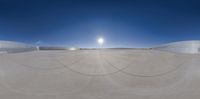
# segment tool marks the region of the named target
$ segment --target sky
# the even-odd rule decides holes
[[[0,0],[0,40],[18,41],[30,44],[43,45],[59,46],[72,47],[98,47],[97,38],[102,37],[105,39],[104,47],[149,47],[161,44],[173,42],[177,41],[190,40],[200,40],[200,1],[196,0],[127,0]]]

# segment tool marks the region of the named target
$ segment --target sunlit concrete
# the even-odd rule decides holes
[[[11,41],[4,41],[0,40],[0,54],[5,53],[12,53],[25,52],[37,50],[37,47],[27,44],[19,42]]]
[[[193,54],[200,53],[200,41],[198,40],[190,40],[188,41],[181,41],[169,43],[167,44],[159,45],[155,47],[152,48],[154,49],[164,51],[176,53],[186,53]]]
[[[153,50],[138,50],[131,49],[117,50],[112,49],[108,50],[80,50],[68,51],[70,50],[62,51],[39,51],[19,53],[9,54],[0,54],[0,98],[3,99],[198,99],[200,96],[200,55],[186,54],[178,54]]]

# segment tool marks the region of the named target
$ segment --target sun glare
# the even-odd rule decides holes
[[[104,41],[104,39],[102,38],[98,38],[97,42],[98,42],[99,45],[103,45]]]

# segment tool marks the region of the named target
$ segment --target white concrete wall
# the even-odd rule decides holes
[[[26,44],[18,42],[8,41],[0,41],[0,53],[10,53],[23,52],[36,50],[37,48],[33,46]]]
[[[191,54],[200,53],[200,41],[179,41],[181,42],[176,42],[162,45],[152,48],[154,49],[164,51],[170,52],[181,53],[187,53]]]

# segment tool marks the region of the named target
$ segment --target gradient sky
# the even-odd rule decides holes
[[[26,0],[0,0],[0,40],[7,40],[18,41],[32,44],[47,45],[74,47],[97,47],[96,39],[99,37],[104,37],[106,41],[104,47],[148,47],[170,42],[186,40],[200,40],[200,2],[196,1],[188,0],[189,1],[181,0],[178,1],[176,0],[115,0],[111,1],[107,0],[63,0],[32,0],[34,1]]]

